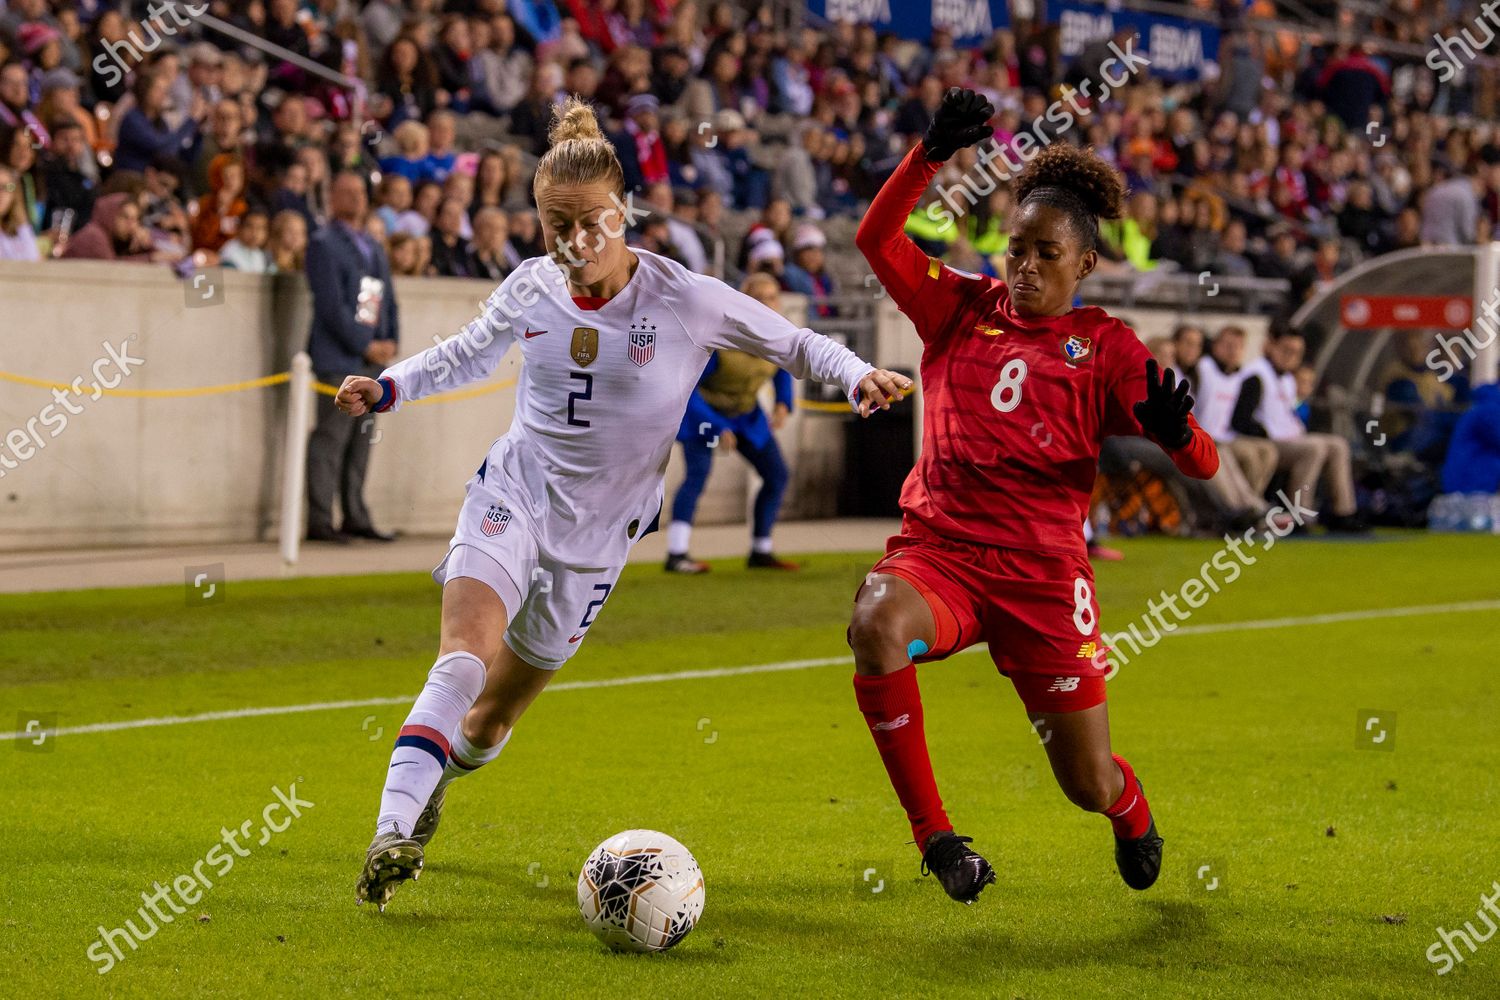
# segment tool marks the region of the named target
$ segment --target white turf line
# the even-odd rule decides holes
[[[411,704],[416,694],[402,696],[313,703],[300,705],[255,707],[178,716],[126,720],[47,729],[47,736],[75,735],[265,716],[275,716],[353,708]],[[1260,630],[1366,620],[1491,610],[1500,610],[1500,599],[1433,605],[1377,609],[1272,619],[1181,626],[1165,635],[1177,636]],[[843,656],[734,667],[658,673],[553,684],[544,690],[549,692],[592,689],[798,670],[827,666],[852,664],[852,657]],[[0,733],[0,740],[34,739],[41,730]],[[968,648],[967,653],[984,651],[983,645]]]

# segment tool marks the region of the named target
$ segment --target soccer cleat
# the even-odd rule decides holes
[[[708,564],[694,560],[685,553],[679,554],[673,554],[669,553],[666,558],[664,568],[667,572],[694,575],[710,572],[710,568]]]
[[[431,841],[439,826],[446,792],[446,786],[440,786],[434,792],[413,826],[411,839],[424,849]]]
[[[1147,831],[1140,838],[1130,839],[1116,837],[1115,858],[1118,870],[1126,884],[1133,889],[1144,890],[1151,887],[1156,881],[1160,872],[1162,857],[1163,839],[1158,835],[1153,817]]]
[[[771,553],[751,552],[747,559],[747,569],[773,569],[787,571],[795,571],[800,568],[799,564],[781,560]]]
[[[955,835],[951,830],[934,833],[926,840],[921,870],[923,875],[936,875],[947,894],[955,900],[971,905],[985,886],[994,883],[996,879],[994,871],[985,859],[967,847],[973,838]]]
[[[403,837],[397,831],[377,835],[368,849],[365,863],[356,885],[356,905],[374,901],[382,913],[402,881],[419,878],[423,863],[423,847],[416,840]]]

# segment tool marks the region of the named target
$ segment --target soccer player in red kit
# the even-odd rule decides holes
[[[875,198],[858,231],[857,244],[897,305],[913,322],[924,346],[921,368],[925,423],[921,457],[901,492],[902,528],[857,594],[848,638],[856,660],[855,695],[922,852],[924,873],[935,874],[951,898],[970,904],[995,877],[989,863],[954,833],[939,796],[927,750],[915,662],[935,661],[984,640],[1000,673],[1010,678],[1043,742],[1058,783],[1071,801],[1112,821],[1117,866],[1128,886],[1145,890],[1159,875],[1162,847],[1150,809],[1130,764],[1111,752],[1096,599],[1082,529],[1096,473],[1100,444],[1105,435],[1145,435],[1160,445],[1186,475],[1207,480],[1218,468],[1214,444],[1189,416],[1192,399],[1170,370],[1163,375],[1131,328],[1096,307],[1073,308],[1076,285],[1095,267],[1099,217],[1119,218],[1125,190],[1118,172],[1090,152],[1059,143],[1041,150],[1016,179],[1004,281],[958,271],[926,256],[903,232],[904,222],[942,164],[959,148],[988,139],[993,108],[980,95],[955,89],[948,91],[923,141],[909,153]]]

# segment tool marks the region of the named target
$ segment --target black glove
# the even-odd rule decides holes
[[[931,162],[945,162],[960,148],[973,145],[992,136],[994,130],[986,124],[996,111],[987,99],[971,90],[950,88],[946,93],[924,137],[926,159]]]
[[[1146,362],[1147,397],[1133,405],[1133,413],[1145,432],[1169,449],[1175,450],[1188,444],[1193,436],[1187,419],[1194,402],[1187,380],[1177,381],[1175,372],[1171,369],[1162,374],[1154,357]]]

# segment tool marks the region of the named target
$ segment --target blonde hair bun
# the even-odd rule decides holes
[[[590,104],[576,96],[569,96],[564,104],[554,110],[554,116],[548,132],[549,145],[556,146],[571,140],[600,140],[605,139],[595,112]]]

